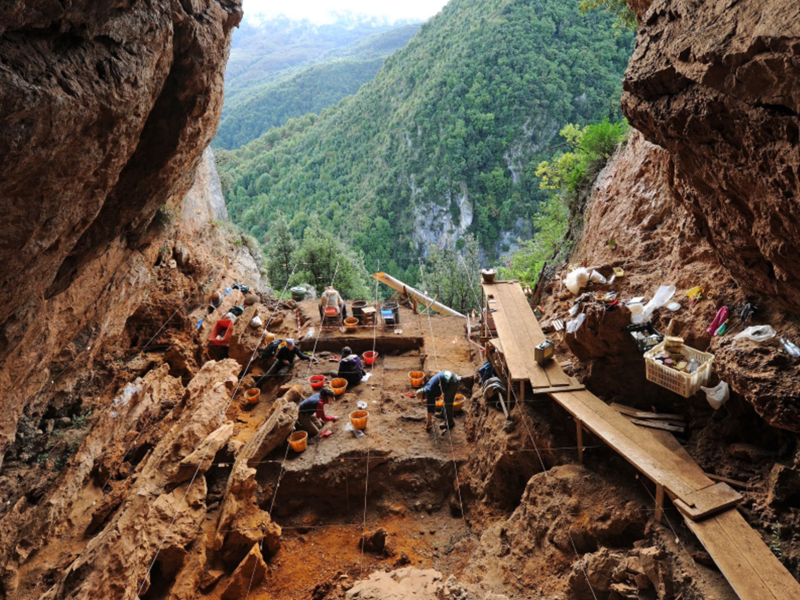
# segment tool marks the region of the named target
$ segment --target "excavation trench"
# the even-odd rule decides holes
[[[281,459],[259,466],[257,479],[264,489],[260,503],[266,509],[274,503],[274,517],[288,526],[297,525],[312,515],[334,523],[356,517],[361,521],[366,505],[367,515],[378,516],[401,506],[410,511],[437,510],[448,505],[449,500],[455,495],[455,480],[456,468],[463,465],[450,460],[431,456],[412,458],[393,458],[372,453],[368,456],[366,450],[355,455],[343,456],[332,463],[314,465],[307,469],[296,470],[290,458],[286,463],[281,477]],[[457,502],[452,511],[456,517],[459,512]],[[276,492],[275,486],[279,476],[281,482]]]

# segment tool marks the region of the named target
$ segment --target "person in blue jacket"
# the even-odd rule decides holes
[[[436,400],[439,396],[443,396],[445,422],[440,426],[442,430],[450,429],[455,426],[454,415],[454,408],[453,403],[462,378],[450,371],[445,370],[440,372],[431,378],[424,387],[417,390],[417,398],[425,400],[427,409],[426,422],[425,429],[428,431],[432,429],[432,417],[435,412],[435,406]]]

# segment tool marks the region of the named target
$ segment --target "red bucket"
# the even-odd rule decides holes
[[[378,353],[374,351],[368,351],[362,354],[363,357],[366,365],[373,365],[378,355]]]
[[[311,386],[313,390],[317,391],[323,388],[325,384],[325,375],[316,375],[309,378],[308,381]]]

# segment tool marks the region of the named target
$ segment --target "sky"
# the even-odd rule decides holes
[[[352,13],[356,15],[385,18],[391,21],[404,19],[417,20],[427,20],[441,10],[448,0],[293,0],[287,1],[265,0],[242,0],[246,18],[253,18],[257,15],[268,18],[282,14],[294,20],[307,19],[318,24],[330,22],[334,13]]]

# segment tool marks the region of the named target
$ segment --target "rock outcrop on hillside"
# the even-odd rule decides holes
[[[0,9],[0,207],[4,219],[0,234],[0,388],[7,391],[0,400],[0,466],[8,446],[14,442],[23,409],[35,417],[49,401],[49,394],[36,394],[82,353],[83,365],[91,365],[101,348],[100,340],[117,334],[145,296],[150,267],[159,258],[158,233],[151,224],[158,210],[170,200],[176,209],[194,180],[195,168],[216,130],[222,103],[223,76],[231,30],[243,16],[239,0],[156,1],[121,5],[82,0],[66,3],[35,1],[5,3]],[[169,221],[170,211],[162,211],[161,222]]]
[[[747,292],[771,298],[793,312],[800,310],[800,152],[800,4],[792,0],[730,2],[725,0],[657,0],[651,3],[630,1],[641,22],[636,47],[624,80],[623,110],[630,123],[652,142],[670,151],[673,163],[670,186],[735,281]]]

